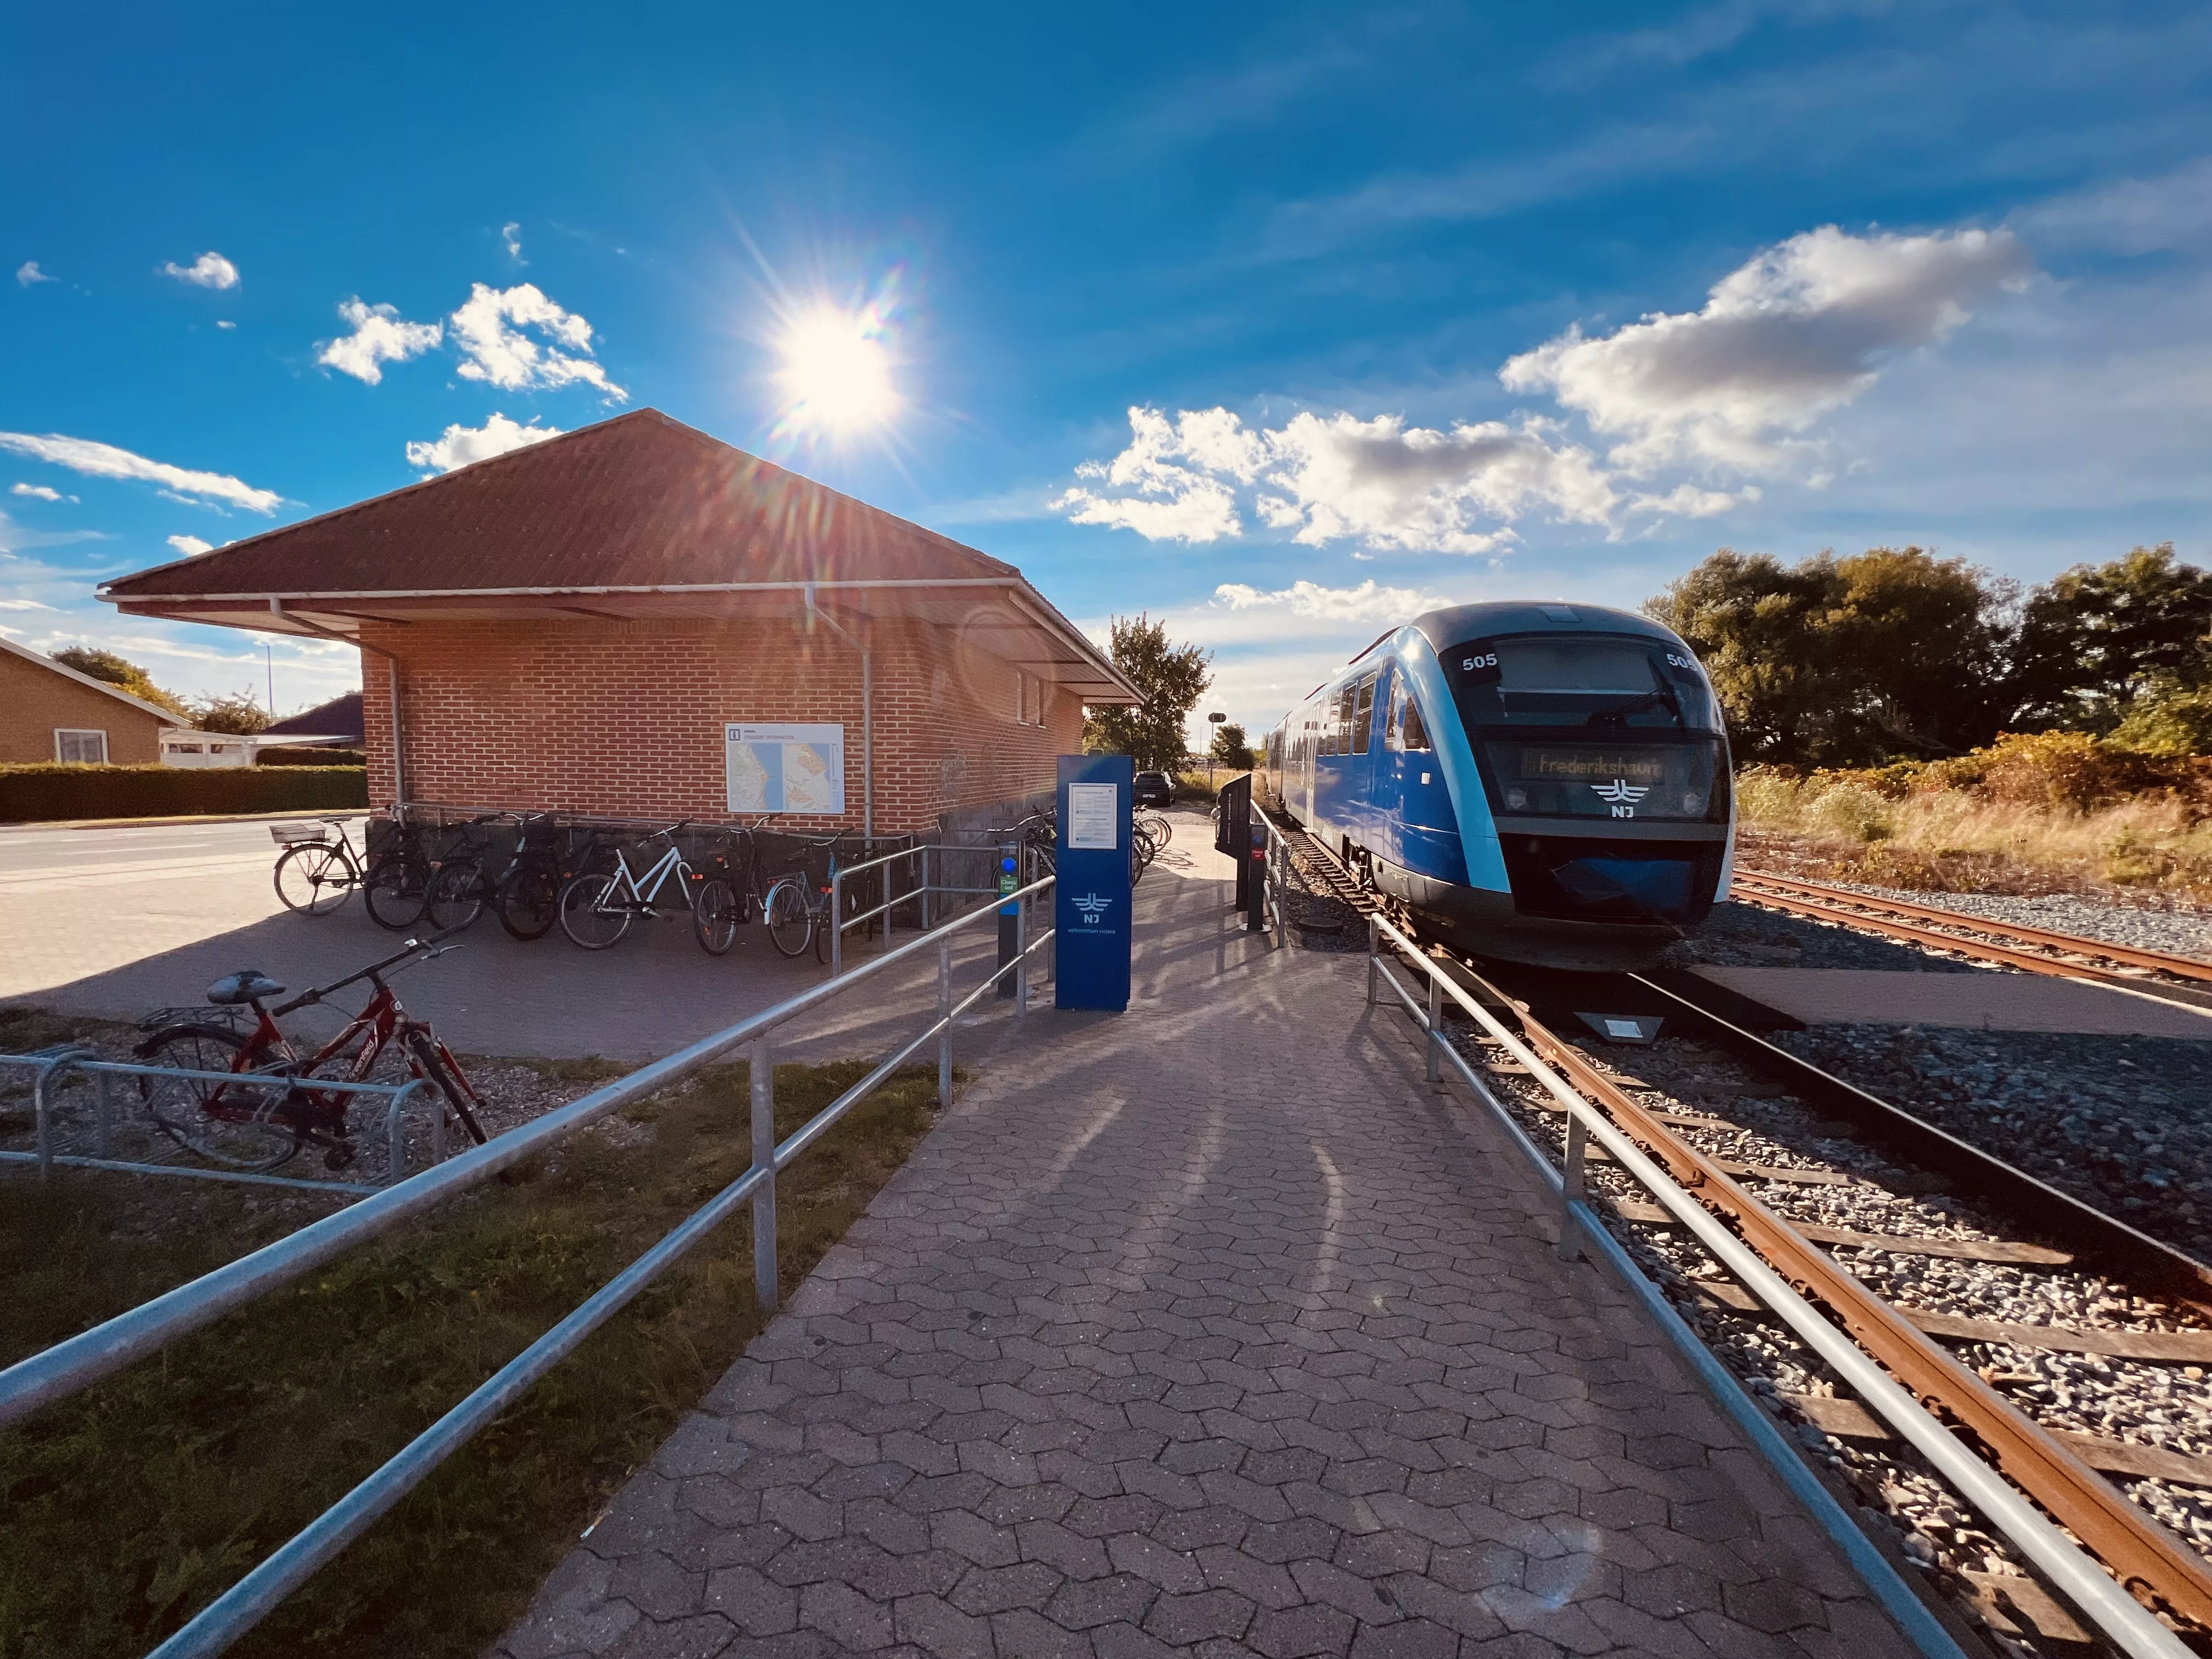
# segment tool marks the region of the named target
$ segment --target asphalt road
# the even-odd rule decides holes
[[[17,893],[170,877],[184,878],[216,871],[271,870],[276,849],[265,823],[258,822],[65,830],[12,826],[0,829],[0,907]]]

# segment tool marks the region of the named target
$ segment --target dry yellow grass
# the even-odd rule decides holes
[[[2212,823],[2191,801],[2169,789],[2158,789],[2083,808],[2057,801],[2009,799],[1968,788],[1917,787],[1894,792],[1896,779],[1878,774],[1819,774],[1802,778],[1758,769],[1738,780],[1740,815],[1753,844],[1827,861],[1837,877],[1938,891],[2010,891],[2120,888],[2191,902],[2212,902]]]

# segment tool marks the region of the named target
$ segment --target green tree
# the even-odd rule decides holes
[[[1181,763],[1187,748],[1185,727],[1189,714],[1212,682],[1211,653],[1194,645],[1170,643],[1164,624],[1140,614],[1139,618],[1113,617],[1109,649],[1115,667],[1139,691],[1144,702],[1134,707],[1103,707],[1086,712],[1084,741],[1086,752],[1129,754],[1140,769],[1169,769]]]
[[[1803,766],[1864,766],[1902,755],[1934,756],[1963,751],[1993,738],[2002,702],[2009,587],[1966,563],[1908,546],[1839,557],[1827,551],[1787,567],[1771,556],[1720,550],[1647,604],[1645,612],[1681,634],[1705,663],[1725,710],[1739,758]]]
[[[1210,759],[1221,765],[1238,769],[1249,769],[1253,763],[1245,728],[1236,722],[1225,722],[1214,727],[1209,752]]]
[[[241,692],[201,701],[191,708],[191,719],[196,730],[228,734],[253,734],[263,731],[273,723],[273,715],[254,701],[250,694]]]
[[[90,647],[71,646],[53,653],[52,659],[79,672],[113,685],[131,696],[167,709],[182,720],[189,718],[184,701],[155,684],[145,669],[115,653]]]
[[[2013,649],[2012,713],[2015,724],[2109,732],[2128,718],[2136,702],[2148,696],[2162,700],[2212,680],[2212,574],[2178,561],[2168,542],[2100,565],[2078,564],[2029,593]]]

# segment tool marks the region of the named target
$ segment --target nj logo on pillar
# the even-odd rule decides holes
[[[1111,906],[1111,897],[1100,897],[1092,893],[1072,901],[1077,909],[1082,912],[1085,926],[1097,926],[1102,915]]]

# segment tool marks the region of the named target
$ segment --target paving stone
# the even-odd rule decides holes
[[[498,1650],[508,1659],[625,1651],[805,1659],[862,1651],[887,1659],[1474,1659],[1478,1654],[1804,1652],[1797,1638],[1850,1632],[1850,1659],[1883,1659],[1905,1650],[1842,1559],[1676,1364],[1632,1302],[1590,1266],[1558,1263],[1545,1241],[1551,1207],[1494,1128],[1427,1087],[1398,1017],[1365,1009],[1358,958],[1273,949],[1228,919],[1201,833],[1139,890],[1136,995],[1122,1017],[992,1018],[959,1039],[976,1081],[549,1582]]]

